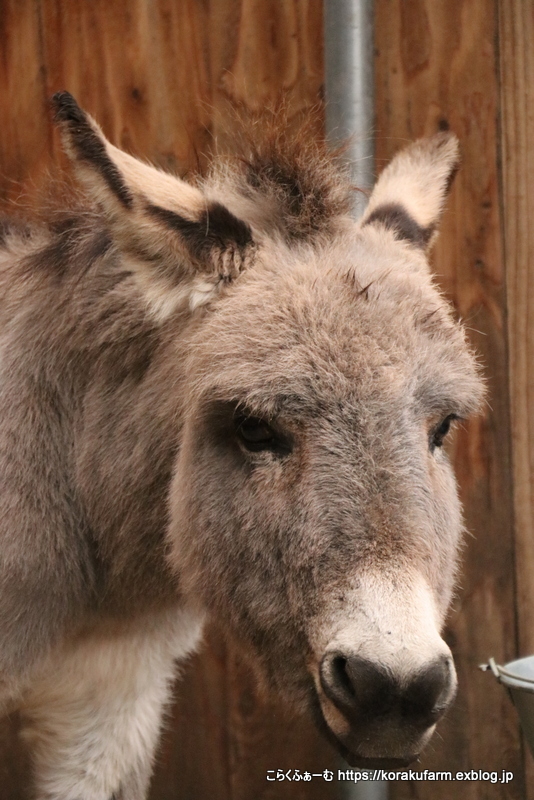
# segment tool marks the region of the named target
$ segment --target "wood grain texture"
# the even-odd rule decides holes
[[[30,767],[28,753],[22,745],[19,737],[20,721],[18,715],[14,714],[8,718],[0,719],[0,800],[31,800],[30,783],[28,779]]]
[[[451,193],[433,263],[442,286],[469,327],[470,337],[483,360],[491,399],[486,415],[468,424],[457,438],[454,456],[469,530],[461,571],[460,588],[447,633],[458,668],[460,686],[458,698],[421,761],[420,767],[454,771],[473,768],[513,770],[516,779],[508,785],[465,783],[459,788],[447,783],[399,783],[392,787],[392,798],[522,798],[524,794],[522,754],[516,715],[502,687],[476,667],[491,655],[505,662],[517,653],[514,572],[514,541],[507,369],[505,280],[500,212],[498,135],[500,92],[497,68],[498,22],[494,3],[487,0],[459,0],[448,4],[436,0],[376,0],[376,119],[378,163],[383,165],[404,141],[450,127],[460,138],[463,164]]]
[[[511,413],[513,485],[519,650],[520,655],[534,654],[534,326],[534,280],[532,271],[534,260],[534,229],[532,224],[534,210],[534,6],[521,0],[502,0],[499,4],[500,75],[501,85],[501,128],[503,229],[507,287],[509,376],[511,392]],[[525,745],[525,760],[527,787],[525,797],[534,799],[534,760]]]

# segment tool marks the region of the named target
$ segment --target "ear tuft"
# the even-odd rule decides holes
[[[54,121],[60,126],[64,148],[71,159],[79,166],[80,162],[89,166],[100,174],[108,188],[124,207],[130,209],[133,204],[133,197],[122,177],[121,173],[108,154],[103,135],[99,127],[89,115],[80,108],[71,94],[65,90],[57,93],[52,97],[51,104],[54,111]]]
[[[145,209],[151,217],[169,230],[179,234],[191,257],[200,265],[210,265],[219,279],[229,282],[240,273],[249,261],[254,249],[254,242],[251,228],[247,223],[234,215],[221,202],[210,202],[197,219],[188,219],[181,215],[153,204],[148,204]]]
[[[416,247],[424,249],[431,243],[443,210],[444,202],[459,165],[459,148],[457,136],[448,132],[442,132],[432,137],[420,139],[400,152],[383,171],[371,195],[370,201],[362,220],[362,225],[380,224],[393,231],[399,239],[406,240]]]
[[[83,124],[86,122],[87,116],[83,110],[79,107],[74,98],[68,91],[59,91],[53,95],[50,102],[54,113],[54,122],[65,122]]]

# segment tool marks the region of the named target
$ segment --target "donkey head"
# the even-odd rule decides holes
[[[103,208],[115,238],[146,299],[148,314],[168,325],[175,314],[177,346],[189,352],[175,383],[164,390],[183,394],[179,445],[169,497],[171,560],[183,591],[199,602],[244,644],[273,686],[292,702],[312,711],[320,728],[353,764],[406,763],[418,754],[454,695],[456,680],[451,654],[440,634],[451,596],[462,523],[455,482],[444,444],[451,425],[478,410],[482,396],[481,380],[463,332],[433,284],[426,256],[457,161],[457,141],[448,133],[421,140],[402,151],[381,175],[361,223],[352,222],[344,211],[350,191],[346,179],[320,154],[261,148],[195,187],[152,169],[114,148],[68,95],[56,98],[57,115],[79,174]]]

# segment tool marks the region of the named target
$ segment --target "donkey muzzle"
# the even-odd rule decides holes
[[[336,650],[325,652],[319,668],[321,695],[320,702],[322,714],[336,746],[350,763],[357,762],[356,766],[371,766],[375,765],[403,766],[415,759],[432,734],[435,725],[454,697],[456,686],[456,677],[451,655],[442,654],[407,674],[394,671],[390,668],[357,655]]]

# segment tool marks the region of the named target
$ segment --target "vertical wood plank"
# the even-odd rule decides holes
[[[376,0],[377,158],[383,164],[404,141],[449,127],[460,136],[463,164],[455,183],[434,257],[434,266],[441,285],[470,329],[469,334],[483,360],[489,385],[490,407],[486,415],[470,423],[457,439],[455,459],[470,536],[464,554],[459,591],[447,635],[455,655],[460,685],[458,698],[421,761],[420,768],[456,771],[473,768],[513,770],[516,779],[509,785],[462,783],[461,798],[519,798],[524,796],[521,747],[515,713],[501,686],[476,668],[492,654],[505,661],[516,654],[515,618],[513,513],[511,494],[503,251],[499,211],[498,133],[499,93],[496,46],[498,29],[495,5],[492,0],[460,0],[451,4],[434,0]],[[393,798],[448,798],[459,795],[449,783],[399,783],[391,789]]]
[[[534,204],[534,5],[517,0],[500,0],[499,4],[502,158],[503,223],[507,286],[509,354],[509,374],[511,393],[511,423],[513,450],[513,498],[514,502],[519,649],[521,655],[534,654],[534,352],[534,281],[533,276],[534,252],[534,232],[532,225]],[[527,786],[525,797],[534,799],[534,760],[525,744],[525,759]]]
[[[0,138],[0,205],[6,207],[7,203],[19,197],[23,181],[26,195],[30,195],[49,158],[51,142],[44,92],[45,69],[42,58],[42,45],[40,37],[39,8],[32,0],[0,0],[0,80],[2,88],[0,95],[0,112],[2,123]]]
[[[206,44],[207,12],[205,4],[189,0],[179,3],[163,0],[154,3],[145,0],[111,3],[99,0],[90,3],[47,0],[40,5],[44,63],[46,67],[46,97],[65,87],[98,119],[106,134],[115,144],[163,167],[183,173],[194,166],[194,148],[204,149],[208,129],[210,92]]]
[[[328,800],[342,797],[342,784],[326,781],[321,777],[315,777],[308,781],[266,782],[267,770],[282,771],[294,776],[294,770],[317,775],[328,769],[337,774],[337,770],[342,764],[341,760],[312,727],[309,719],[295,716],[275,697],[265,697],[259,692],[257,683],[249,667],[241,661],[239,653],[236,649],[231,649],[228,676],[230,706],[229,722],[231,733],[231,747],[229,762],[233,800]]]
[[[30,766],[27,751],[22,746],[18,736],[20,724],[19,716],[13,713],[10,717],[0,720],[0,800],[30,800],[31,796],[29,784],[27,778]]]
[[[290,0],[281,4],[278,0],[263,2],[252,0],[230,3],[225,0],[212,0],[210,7],[210,55],[212,94],[212,117],[213,133],[222,151],[232,152],[232,130],[234,122],[234,107],[254,113],[283,101],[287,107],[289,119],[306,114],[312,107],[316,110],[317,133],[321,135],[324,117],[322,102],[324,67],[322,32],[322,3],[317,0]],[[233,35],[224,35],[229,31],[233,31]]]

